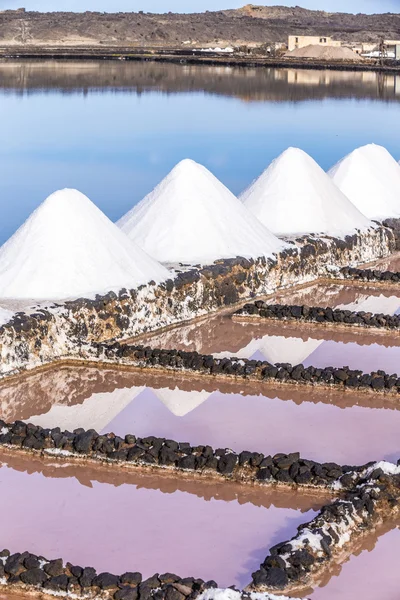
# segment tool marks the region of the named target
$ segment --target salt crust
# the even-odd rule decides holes
[[[313,233],[330,235],[342,238],[356,230],[363,230],[373,225],[336,186],[332,180],[308,154],[297,148],[289,148],[278,157],[271,164],[242,194],[240,198],[247,208],[267,227],[278,236],[289,236]]]
[[[72,297],[89,296],[126,287],[136,287],[151,281],[160,282],[169,278],[170,272],[142,251],[85,196],[76,190],[65,190],[56,192],[47,198],[7,242],[0,249],[0,297],[22,299],[64,299]],[[5,317],[3,309],[0,318]]]
[[[363,214],[372,219],[383,219],[391,217],[400,217],[400,166],[387,150],[380,145],[370,144],[355,150],[337,163],[328,173],[332,180]]]
[[[191,160],[187,159],[180,162],[150,194],[118,221],[117,225],[134,241],[149,254],[161,262],[171,264],[182,262],[208,264],[218,259],[240,256],[251,258],[271,256],[285,245],[262,225],[224,185],[209,171],[203,166]]]

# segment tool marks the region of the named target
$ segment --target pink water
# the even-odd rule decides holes
[[[179,379],[175,376],[153,378],[150,388],[147,375],[97,369],[71,369],[65,368],[33,375],[0,390],[0,416],[6,420],[24,419],[46,427],[60,427],[71,430],[81,426],[103,432],[113,431],[118,434],[134,433],[138,436],[154,435],[197,444],[209,444],[216,448],[229,447],[236,451],[249,450],[272,454],[283,452],[300,451],[303,456],[320,461],[333,461],[345,464],[363,464],[371,460],[396,459],[400,457],[400,413],[393,400],[379,396],[326,391],[313,388],[272,387],[262,384],[245,382],[199,381]],[[41,398],[32,408],[28,401],[33,398]],[[73,393],[79,384],[79,393]]]
[[[327,577],[327,581],[311,595],[311,600],[375,600],[379,599],[386,600],[398,600],[400,585],[400,571],[398,567],[398,558],[400,551],[400,532],[397,526],[393,530],[370,535],[363,543],[356,555],[352,555],[343,565],[334,566]]]
[[[144,576],[167,571],[215,580],[221,585],[245,586],[268,552],[269,547],[294,535],[299,524],[311,520],[321,500],[304,494],[261,490],[244,486],[180,480],[176,478],[130,473],[101,466],[88,467],[8,456],[3,452],[0,482],[4,483],[0,503],[3,516],[1,546],[14,551],[28,550],[51,558],[60,557],[80,565],[118,573],[128,570],[141,570]],[[61,368],[33,374],[0,385],[0,417],[8,421],[20,419],[47,426],[72,430],[80,426],[119,434],[154,435],[193,443],[273,454],[299,451],[305,457],[344,464],[362,464],[371,460],[397,460],[400,456],[400,411],[395,400],[388,397],[246,382],[185,378],[174,374],[166,376],[91,368]],[[228,314],[166,332],[148,340],[153,346],[196,350],[200,352],[251,357],[277,362],[321,366],[348,366],[366,371],[382,368],[388,372],[400,372],[400,336],[376,332],[299,327],[277,323],[237,323]],[[358,552],[342,565],[334,566],[311,596],[312,600],[397,599],[400,580],[392,558],[400,552],[399,530],[389,528],[364,541]],[[313,286],[299,292],[281,294],[276,301],[350,307],[395,313],[400,306],[400,300],[391,289],[329,285]]]
[[[249,502],[240,504],[235,498],[229,501],[218,499],[218,484],[208,486],[214,487],[209,500],[197,496],[195,490],[167,492],[157,488],[157,479],[137,476],[135,483],[121,483],[117,486],[91,479],[84,486],[74,477],[45,476],[33,469],[30,475],[5,465],[0,468],[0,483],[7,492],[1,495],[0,505],[2,516],[1,546],[13,552],[27,550],[47,558],[60,558],[82,566],[93,566],[99,571],[122,573],[126,571],[140,571],[146,577],[158,572],[172,572],[182,576],[192,576],[217,580],[221,586],[235,585],[243,586],[249,583],[251,574],[267,555],[269,547],[283,539],[289,539],[296,531],[298,525],[314,517],[317,499],[309,499],[308,506],[299,509],[295,494],[287,497],[286,508],[276,508],[273,493],[269,509]],[[263,491],[263,505],[269,492]]]
[[[343,409],[335,406],[320,403],[287,401],[261,396],[245,396],[215,392],[202,404],[186,415],[177,418],[158,398],[159,391],[147,388],[104,429],[122,435],[132,430],[140,436],[155,435],[198,444],[209,444],[215,447],[227,447],[239,452],[243,450],[259,451],[265,454],[285,453],[300,451],[302,456],[319,461],[333,461],[342,464],[363,464],[372,460],[390,459],[397,460],[400,456],[400,412],[386,409],[373,409],[355,406]]]

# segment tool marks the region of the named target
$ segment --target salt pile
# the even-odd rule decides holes
[[[380,145],[370,144],[355,150],[336,164],[328,173],[334,182],[348,197],[363,214],[370,218],[381,219],[400,216],[400,166],[387,150]]]
[[[68,189],[56,192],[47,198],[18,230],[0,249],[0,297],[9,298],[44,299],[62,299],[138,286],[151,280],[158,282],[170,278],[169,272],[140,249],[84,195],[76,190]]]
[[[184,160],[177,165],[156,188],[120,220],[117,224],[127,235],[154,258],[165,263],[177,263],[182,262],[207,264],[222,258],[268,256],[282,248],[282,243],[263,226],[221,182],[204,167],[191,160]]]
[[[240,197],[248,209],[267,227],[276,235],[285,236],[314,233],[322,233],[342,237],[356,230],[364,229],[371,226],[371,222],[363,215],[335,185],[330,178],[312,158],[302,150],[295,148],[289,148],[278,157]]]
[[[365,59],[349,48],[344,47],[324,46],[316,44],[318,45],[309,45],[302,48],[298,48],[292,51],[285,53],[285,58],[304,58],[326,60],[326,61],[337,60],[359,62],[361,62]]]

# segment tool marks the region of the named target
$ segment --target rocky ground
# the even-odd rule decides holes
[[[67,46],[82,45],[89,46],[102,44],[119,46],[146,47],[181,47],[228,43],[233,45],[284,42],[289,34],[304,35],[327,35],[346,41],[378,41],[380,37],[400,39],[400,14],[358,15],[312,11],[300,8],[272,7],[261,7],[249,5],[240,9],[194,14],[183,14],[119,13],[115,14],[90,12],[82,13],[43,13],[6,10],[0,12],[0,46],[25,45],[45,46],[54,44]]]

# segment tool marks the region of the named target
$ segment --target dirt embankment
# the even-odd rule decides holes
[[[67,13],[63,12],[45,13],[6,10],[0,13],[0,46],[89,46],[105,45],[109,46],[156,47],[185,47],[230,44],[260,44],[286,41],[288,35],[327,35],[346,41],[378,41],[380,37],[400,39],[400,14],[366,15],[355,15],[306,10],[301,8],[271,7],[259,7],[250,5],[240,9],[195,14],[107,13]]]

